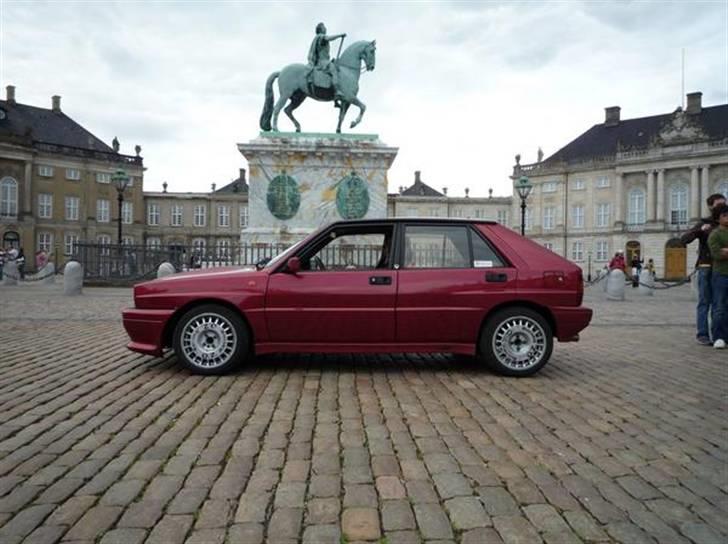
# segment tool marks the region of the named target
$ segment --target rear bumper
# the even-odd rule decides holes
[[[590,308],[580,307],[552,307],[551,310],[555,320],[556,326],[556,337],[561,342],[578,341],[579,338],[578,334],[589,325],[593,313]]]
[[[125,329],[131,340],[127,345],[130,350],[145,354],[157,356],[161,356],[164,348],[163,341],[163,335],[166,324],[173,313],[173,310],[155,310],[125,309],[122,313],[123,324]]]

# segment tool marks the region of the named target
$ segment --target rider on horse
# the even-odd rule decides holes
[[[308,62],[312,69],[311,77],[313,77],[313,70],[319,69],[331,77],[335,103],[336,105],[343,97],[340,92],[338,81],[338,75],[335,63],[330,57],[330,49],[329,42],[339,39],[346,37],[345,33],[329,36],[326,35],[327,30],[324,23],[319,23],[316,28],[316,35],[311,44],[308,55]]]

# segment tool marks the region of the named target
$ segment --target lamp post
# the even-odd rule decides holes
[[[528,177],[522,175],[515,184],[515,188],[521,200],[521,235],[525,236],[525,224],[526,210],[527,206],[526,201],[533,187],[530,183]]]
[[[120,247],[122,243],[122,211],[124,196],[124,192],[128,185],[130,180],[130,178],[124,170],[118,169],[111,177],[112,183],[117,191],[118,213],[117,239],[117,243]]]
[[[592,253],[590,250],[588,253],[588,268],[587,281],[591,283],[592,275]]]

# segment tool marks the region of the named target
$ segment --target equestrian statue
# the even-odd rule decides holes
[[[350,128],[357,126],[361,121],[367,106],[357,98],[359,87],[359,78],[362,71],[362,61],[367,72],[374,70],[376,45],[375,41],[357,41],[341,51],[346,34],[328,35],[324,23],[319,23],[316,28],[316,34],[309,49],[308,64],[291,64],[270,75],[265,85],[265,101],[260,120],[260,128],[264,131],[278,131],[277,121],[281,108],[295,125],[296,133],[301,131],[300,124],[292,113],[307,97],[326,102],[334,102],[335,107],[339,108],[338,122],[336,132],[340,133],[343,120],[352,103],[360,109],[356,119],[351,123]],[[330,43],[340,39],[337,58],[332,60],[330,56]],[[273,82],[278,79],[279,98],[274,103]]]

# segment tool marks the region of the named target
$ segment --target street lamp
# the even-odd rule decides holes
[[[522,176],[515,184],[515,188],[521,200],[521,235],[525,236],[525,231],[526,201],[533,187],[533,185],[529,183],[528,177]]]
[[[111,177],[112,182],[117,191],[118,213],[117,243],[120,247],[122,243],[122,210],[124,197],[123,196],[125,190],[129,184],[130,178],[124,170],[118,169]]]

